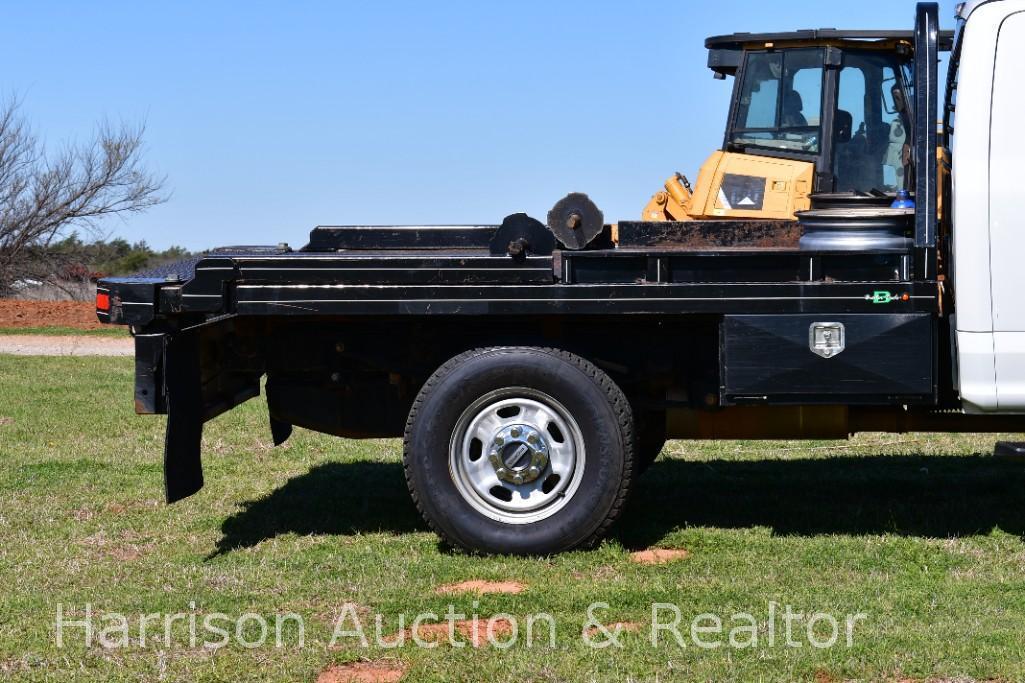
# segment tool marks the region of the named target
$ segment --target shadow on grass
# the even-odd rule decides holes
[[[243,509],[225,520],[222,525],[222,536],[212,557],[238,549],[252,546],[281,534],[318,535],[340,535],[383,532],[398,534],[427,530],[412,502],[406,487],[401,463],[358,462],[349,464],[331,463],[316,466],[306,473],[293,478],[264,498],[243,503]]]
[[[614,533],[627,548],[638,549],[654,545],[668,533],[683,527],[751,528],[768,526],[776,535],[863,535],[889,533],[900,535],[940,538],[986,534],[996,528],[1025,537],[1025,465],[985,456],[876,456],[827,459],[689,462],[674,460],[657,462],[639,481],[634,495]]]
[[[910,536],[943,537],[985,534],[996,528],[1025,538],[1025,465],[982,456],[877,456],[827,459],[691,462],[675,460],[658,461],[639,481],[628,508],[612,534],[630,550],[650,547],[677,529],[688,527],[742,528],[768,527],[778,535],[859,535],[889,533]],[[283,533],[336,535],[383,532],[398,534],[427,530],[408,496],[400,463],[361,462],[351,464],[327,463],[293,479],[264,498],[244,504],[245,508],[222,523],[223,535],[213,556],[250,546]]]

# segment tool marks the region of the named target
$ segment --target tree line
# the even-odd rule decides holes
[[[51,251],[62,256],[58,260],[65,264],[61,271],[51,274],[70,280],[95,280],[101,277],[129,275],[165,264],[189,258],[194,254],[180,246],[172,246],[163,250],[155,250],[144,241],[131,243],[121,238],[85,242],[75,233],[51,245]]]

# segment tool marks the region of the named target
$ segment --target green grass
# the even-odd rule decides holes
[[[272,449],[263,401],[255,400],[207,425],[204,440],[205,490],[171,508],[161,503],[163,418],[133,416],[131,359],[0,357],[0,680],[312,681],[328,664],[387,657],[404,663],[409,681],[792,681],[934,679],[1025,680],[1025,465],[990,458],[994,436],[862,436],[849,443],[674,443],[639,484],[623,520],[600,549],[541,559],[479,558],[452,553],[424,528],[404,489],[398,441],[351,442],[299,430],[285,447]],[[179,623],[171,647],[86,648],[80,630],[71,630],[62,650],[54,642],[57,603],[80,610],[87,601],[99,615],[185,612],[268,615],[295,612],[306,620],[306,647],[245,649],[236,643],[215,652],[189,646],[186,627]],[[551,613],[558,622],[556,647],[470,648],[362,648],[350,638],[328,649],[334,617],[346,602],[383,617],[389,634],[401,615],[455,610],[483,615]],[[696,615],[747,613],[764,620],[770,600],[800,612],[865,613],[850,648],[770,647],[743,649],[706,650],[665,639],[655,648],[648,642],[651,603],[674,603],[689,622]],[[608,602],[604,621],[644,622],[645,629],[621,636],[622,647],[592,651],[580,638],[589,603]],[[441,596],[436,586],[469,579],[521,581],[528,589],[519,595]],[[649,546],[689,549],[689,559],[662,566],[634,565],[628,553]]]
[[[113,337],[126,338],[130,336],[127,327],[110,325],[102,328],[86,330],[68,327],[52,326],[16,328],[0,328],[0,335],[44,335],[67,336]]]

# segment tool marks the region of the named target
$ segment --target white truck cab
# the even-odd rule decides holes
[[[1022,114],[1025,110],[1025,90],[1021,87],[1025,64],[1025,0],[982,0],[962,5],[958,11],[958,34],[951,62],[947,101],[947,146],[952,158],[952,217],[951,282],[957,303],[954,321],[958,387],[966,413],[1025,413],[1025,304],[1021,298],[1022,255],[1025,249],[1025,169],[1021,166]]]

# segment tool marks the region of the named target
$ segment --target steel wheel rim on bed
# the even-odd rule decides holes
[[[529,524],[551,517],[566,506],[579,488],[585,464],[585,452],[582,433],[576,421],[560,403],[544,392],[524,387],[512,387],[491,392],[477,400],[462,413],[452,434],[449,450],[450,473],[459,493],[475,510],[492,519],[507,524]]]

